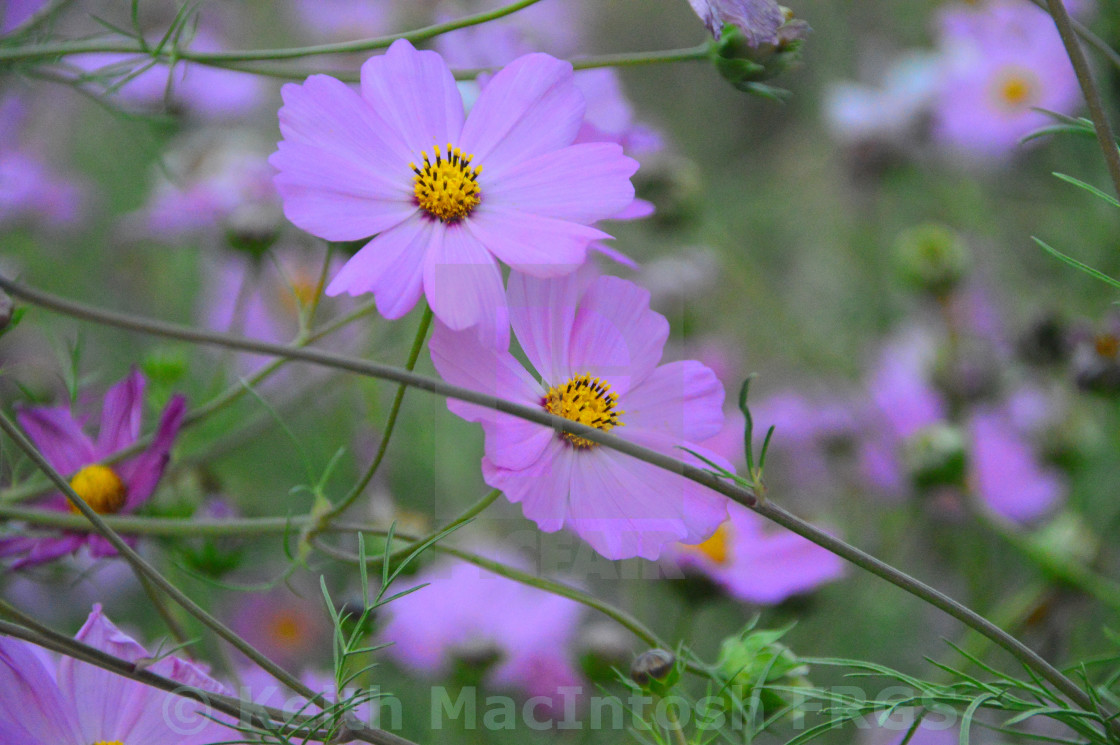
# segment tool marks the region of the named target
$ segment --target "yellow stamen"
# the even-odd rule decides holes
[[[1033,104],[1037,98],[1038,86],[1036,77],[1029,70],[1014,69],[1006,72],[998,78],[995,88],[995,96],[999,104],[1005,108],[1013,110],[1018,110],[1026,108]]]
[[[542,402],[545,409],[550,413],[608,432],[614,427],[624,425],[617,417],[625,411],[616,409],[618,394],[610,391],[609,383],[588,374],[572,377],[567,383],[551,387]],[[596,446],[595,442],[572,434],[564,433],[560,435],[577,448],[590,448]]]
[[[437,144],[434,148],[434,161],[429,159],[427,151],[421,151],[422,167],[413,162],[409,164],[414,173],[414,195],[420,207],[431,216],[445,222],[453,222],[468,216],[481,201],[481,196],[477,178],[483,167],[470,165],[473,155],[463,154],[461,150],[448,143],[445,156]]]
[[[1120,338],[1110,334],[1097,335],[1094,344],[1096,352],[1099,357],[1108,359],[1115,358],[1120,352]]]
[[[123,742],[119,741],[105,741],[96,741],[91,745],[123,745]]]
[[[682,544],[685,548],[703,554],[716,564],[725,565],[730,561],[731,536],[730,521],[723,523],[710,537],[701,543],[693,545]]]
[[[271,637],[281,646],[289,648],[298,646],[305,640],[304,626],[299,617],[292,613],[280,611],[269,620],[268,629]]]
[[[83,468],[70,480],[70,487],[98,514],[115,514],[124,507],[127,496],[127,488],[118,475],[112,468],[97,463]],[[71,511],[78,512],[72,504]]]

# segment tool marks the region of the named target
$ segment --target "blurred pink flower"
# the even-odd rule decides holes
[[[61,174],[51,167],[40,153],[20,142],[20,136],[25,127],[25,107],[19,97],[11,95],[0,100],[0,225],[22,220],[37,220],[52,225],[65,225],[75,222],[81,215],[86,196],[83,184],[78,180]]]
[[[89,745],[93,743],[126,743],[130,745],[204,745],[229,741],[236,733],[208,717],[210,708],[69,657],[61,657],[55,669],[48,669],[49,657],[34,646],[15,639],[0,636],[0,742],[27,745]],[[175,656],[155,657],[106,619],[99,605],[95,605],[86,623],[76,635],[77,640],[141,668],[176,681],[188,687],[214,693],[230,693],[198,666]]]
[[[993,0],[979,5],[953,6],[943,12],[939,44],[946,69],[934,118],[934,134],[940,141],[973,156],[1003,157],[1016,149],[1022,137],[1054,120],[1033,109],[1040,108],[1068,115],[1074,113],[1081,100],[1079,85],[1060,38],[1048,14],[1024,0]]]
[[[1029,441],[1015,426],[1010,416],[1005,412],[989,408],[975,411],[970,420],[971,454],[969,483],[984,506],[993,513],[1017,523],[1031,522],[1050,513],[1065,497],[1066,485],[1057,472],[1042,465],[1035,455]]]
[[[450,674],[456,657],[478,658],[483,661],[496,657],[484,680],[492,685],[518,689],[529,696],[551,699],[553,712],[561,713],[562,688],[580,686],[583,680],[571,662],[572,645],[584,608],[572,600],[510,580],[463,561],[437,562],[412,578],[419,589],[386,605],[386,621],[379,638],[388,644],[387,653],[403,666],[435,677]],[[514,566],[524,564],[517,557],[486,550],[479,552]]]
[[[498,341],[507,334],[499,260],[518,270],[546,277],[569,272],[584,261],[589,243],[607,236],[589,225],[619,212],[633,201],[632,175],[638,166],[614,144],[572,144],[583,118],[584,102],[572,82],[571,65],[542,54],[525,55],[506,66],[485,88],[466,119],[461,97],[449,69],[437,53],[416,51],[407,41],[397,40],[384,56],[373,57],[363,65],[360,95],[333,77],[314,75],[301,85],[285,85],[280,121],[283,138],[271,159],[287,217],[302,229],[328,240],[357,240],[376,235],[330,282],[328,295],[374,293],[380,312],[391,319],[404,316],[424,293],[437,318],[454,330],[484,324],[483,333]]]
[[[390,3],[372,2],[365,0],[294,0],[293,7],[301,29],[308,29],[318,36],[341,40],[351,40],[375,37],[389,32],[392,13]]]
[[[99,514],[126,514],[136,511],[154,492],[169,459],[169,453],[182,422],[186,400],[181,396],[174,396],[163,411],[151,444],[144,451],[111,465],[103,464],[105,460],[134,443],[140,438],[146,380],[139,371],[133,370],[126,378],[109,389],[105,396],[97,441],[92,440],[83,430],[84,418],[76,418],[69,407],[32,407],[19,410],[17,416],[19,423],[53,468],[70,479],[70,486]],[[21,556],[11,567],[16,568],[52,560],[87,546],[94,557],[114,556],[117,552],[102,536],[85,531],[65,531],[60,534],[21,536],[0,540],[0,557]],[[46,509],[63,512],[71,509],[68,499],[56,493],[42,505]]]
[[[317,588],[306,587],[302,597],[285,585],[266,593],[244,594],[238,597],[237,604],[230,615],[230,627],[264,654],[282,667],[293,670],[301,670],[329,652],[331,626]]]
[[[761,604],[776,604],[794,595],[805,593],[841,577],[845,569],[843,561],[832,553],[785,529],[767,529],[764,520],[742,505],[729,502],[727,506],[729,518],[708,540],[696,545],[678,544],[670,558],[678,567],[700,571],[726,590],[735,599]]]
[[[785,20],[781,8],[775,0],[689,0],[690,5],[716,39],[720,39],[724,25],[729,24],[734,26],[742,32],[749,45],[756,47],[765,43],[778,44],[778,30]]]
[[[438,323],[430,344],[433,362],[441,375],[451,383],[554,413],[678,458],[687,458],[682,446],[703,452],[731,467],[717,455],[695,445],[720,431],[724,389],[710,369],[693,360],[659,365],[668,330],[666,318],[649,309],[649,292],[628,281],[581,272],[562,278],[543,280],[514,272],[509,279],[509,318],[523,350],[541,378],[533,377],[506,348],[490,349],[472,332],[457,333]],[[698,542],[710,536],[726,518],[725,499],[697,484],[592,442],[484,408],[449,400],[448,409],[467,420],[481,422],[487,438],[483,470],[485,481],[502,492],[546,533],[568,526],[606,558],[658,557],[665,545],[677,541]]]

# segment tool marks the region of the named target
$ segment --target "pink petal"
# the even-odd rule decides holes
[[[567,147],[546,153],[512,167],[490,186],[484,186],[483,194],[487,204],[543,216],[587,224],[614,216],[629,206],[634,201],[634,188],[629,179],[638,169],[638,162],[625,156],[620,146],[609,143],[588,143]]]
[[[619,405],[625,412],[621,418],[626,425],[659,431],[681,439],[698,442],[720,433],[724,421],[723,406],[725,395],[723,387],[713,371],[697,361],[679,361],[657,367],[650,375],[620,398]]]
[[[144,376],[135,367],[126,378],[109,389],[106,394],[103,405],[101,425],[96,446],[96,451],[100,459],[106,457],[136,441],[140,434],[143,409],[143,400],[146,383]]]
[[[594,242],[588,245],[589,250],[600,254],[605,257],[630,269],[635,270],[639,269],[639,264],[628,256],[615,249],[600,242]]]
[[[65,477],[71,475],[82,467],[97,461],[93,443],[67,409],[63,407],[35,407],[18,411],[17,416],[20,425],[53,468]]]
[[[75,553],[88,540],[88,536],[84,534],[64,534],[60,537],[48,537],[32,539],[25,556],[11,565],[12,571],[53,561],[63,556]]]
[[[463,103],[454,78],[442,58],[433,51],[417,51],[407,40],[396,40],[384,55],[373,57],[363,64],[361,71],[361,95],[369,105],[403,141],[411,154],[411,160],[418,160],[422,150],[433,156],[432,147],[437,145],[443,148],[449,143],[458,144],[463,126]]]
[[[356,240],[384,231],[416,210],[412,200],[412,174],[407,164],[414,157],[362,98],[340,81],[325,75],[313,75],[302,85],[288,84],[283,89],[285,104],[279,111],[283,139],[269,161],[279,172],[274,181],[282,197],[286,216],[299,227],[328,240]]]
[[[570,349],[569,374],[589,374],[607,379],[616,393],[623,395],[632,387],[643,381],[658,365],[669,331],[669,325],[665,318],[649,309],[649,292],[635,284],[618,278],[603,276],[592,283],[582,299],[576,316]]]
[[[437,321],[429,345],[433,365],[442,378],[454,385],[531,406],[539,405],[544,393],[540,386],[508,351],[495,349],[482,343],[478,335],[473,330],[455,331]],[[448,408],[454,413],[469,421],[505,421],[513,419],[492,409],[449,399]]]
[[[74,717],[74,703],[63,697],[51,675],[28,643],[0,636],[0,736],[3,742],[43,745],[87,745],[79,733]]]
[[[544,153],[570,145],[578,132],[585,108],[583,96],[573,84],[571,64],[543,54],[529,54],[516,59],[500,71],[483,89],[463,127],[461,148],[475,156],[474,163],[484,167],[479,183],[485,196],[488,184],[495,183],[510,167]]]
[[[655,207],[653,203],[643,199],[635,198],[629,205],[620,211],[610,216],[611,220],[627,221],[645,218],[650,216],[655,213]]]
[[[560,276],[585,262],[588,243],[611,237],[594,228],[562,220],[522,212],[503,206],[488,205],[484,201],[464,223],[476,240],[500,260],[518,271],[542,277]]]
[[[424,257],[434,238],[434,227],[432,221],[415,212],[411,218],[374,238],[348,261],[327,286],[326,295],[333,296],[344,293],[356,296],[368,292],[374,292],[379,312],[387,318],[400,318],[414,307],[422,292],[423,266]]]
[[[671,484],[675,477],[660,469],[602,448],[579,451],[572,471],[568,527],[608,559],[616,560],[640,556],[649,560],[657,559],[667,544],[687,539],[690,534],[680,514],[684,504],[679,495],[679,484]]]
[[[550,432],[551,436],[543,452],[534,464],[518,469],[503,468],[484,457],[482,464],[484,479],[488,485],[501,490],[512,503],[521,503],[524,516],[535,523],[543,532],[554,532],[562,527],[569,515],[569,493],[571,489],[573,467],[581,455],[568,443]]]
[[[137,457],[122,464],[117,471],[128,488],[127,501],[122,511],[128,512],[133,511],[149,498],[154,491],[170,458],[170,450],[181,426],[185,414],[186,404],[184,397],[178,395],[173,397],[164,409],[151,445]]]
[[[546,280],[513,271],[509,276],[507,293],[511,325],[522,348],[531,363],[550,386],[566,381],[569,374],[567,363],[570,337],[583,282],[573,272],[565,277]]]
[[[777,604],[792,596],[810,591],[821,585],[841,577],[846,569],[843,560],[825,549],[783,528],[775,532],[744,536],[746,540],[741,540],[737,529],[732,540],[732,565],[720,574],[722,582],[735,597],[756,603]]]
[[[1056,472],[1043,466],[1034,455],[1029,442],[1016,431],[1007,417],[995,411],[981,411],[973,416],[970,426],[972,445],[971,480],[977,494],[990,511],[1015,522],[1027,523],[1043,516],[1065,498],[1066,486]]]
[[[486,345],[502,348],[508,347],[509,322],[505,304],[505,294],[500,271],[492,256],[475,238],[458,224],[447,225],[441,223],[436,225],[423,268],[423,282],[425,294],[435,316],[452,329],[460,330],[475,326]]]
[[[538,460],[550,442],[559,438],[556,432],[549,428],[514,417],[505,417],[499,420],[493,419],[482,421],[485,434],[485,448],[486,458],[497,467],[516,470],[527,468]]]

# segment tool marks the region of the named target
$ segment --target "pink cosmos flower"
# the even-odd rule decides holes
[[[940,42],[946,70],[934,116],[934,132],[938,139],[971,155],[995,157],[1010,154],[1023,136],[1051,122],[1050,118],[1034,109],[1040,108],[1072,115],[1081,100],[1078,83],[1060,38],[1048,14],[1024,0],[995,0],[976,7],[960,7],[944,12]]]
[[[237,597],[237,606],[231,614],[230,627],[270,658],[287,669],[302,669],[311,661],[327,653],[331,628],[321,603],[315,593],[316,588],[301,587],[303,594],[298,595],[286,585],[264,594],[242,594]]]
[[[658,365],[669,330],[667,319],[649,309],[649,293],[631,282],[611,277],[592,278],[582,271],[573,276],[544,280],[513,272],[509,280],[508,304],[513,330],[541,380],[528,373],[506,348],[488,349],[474,332],[457,333],[439,324],[429,345],[436,370],[451,383],[541,409],[615,434],[637,444],[677,457],[686,458],[682,445],[729,466],[721,457],[694,444],[720,431],[724,390],[713,372],[695,360]],[[693,482],[586,440],[476,406],[449,400],[448,409],[467,420],[481,422],[486,435],[483,475],[488,484],[500,490],[546,533],[567,526],[608,559],[657,558],[666,544],[678,541],[696,543],[709,537],[726,518],[725,499]]]
[[[993,513],[1017,523],[1028,523],[1046,515],[1065,498],[1066,486],[1057,472],[1042,465],[1035,455],[1028,439],[1017,429],[1008,413],[987,407],[974,413],[969,423],[969,431],[971,438],[971,463],[969,480],[981,502]]]
[[[53,670],[48,667],[50,658],[31,644],[0,636],[0,742],[27,745],[81,745],[119,743],[130,745],[204,745],[231,741],[237,734],[206,716],[205,706],[64,656]],[[154,658],[140,644],[114,626],[96,605],[76,637],[78,641],[193,688],[216,693],[229,693],[198,666],[177,657]]]
[[[735,598],[752,603],[776,604],[792,596],[810,591],[821,585],[837,579],[844,573],[844,562],[832,553],[785,529],[767,530],[762,519],[742,505],[728,502],[729,518],[708,540],[696,545],[678,544],[671,558],[679,567],[701,571]]]
[[[584,608],[571,600],[514,581],[461,561],[444,561],[431,566],[412,579],[422,588],[390,603],[384,612],[387,618],[380,640],[391,643],[386,652],[403,666],[437,677],[451,672],[456,656],[487,662],[496,657],[485,678],[492,685],[518,689],[530,695],[552,699],[552,710],[559,713],[563,687],[579,686],[582,680],[571,662],[571,648]],[[514,566],[524,563],[515,556],[494,556]]]
[[[405,40],[397,40],[384,55],[370,59],[362,67],[360,93],[326,75],[312,75],[301,85],[285,85],[279,118],[283,138],[271,160],[287,217],[300,228],[333,242],[376,236],[348,262],[327,287],[327,295],[374,293],[379,311],[388,318],[402,317],[424,293],[437,318],[458,331],[486,320],[484,333],[499,341],[507,335],[501,274],[496,259],[534,276],[547,277],[567,273],[584,262],[589,243],[608,236],[588,225],[622,211],[635,197],[629,178],[638,166],[614,143],[573,144],[584,117],[584,100],[572,81],[572,65],[542,54],[521,56],[493,77],[465,118],[462,99],[449,69],[437,53],[417,51]]]
[[[152,495],[169,459],[169,451],[180,428],[185,410],[185,398],[176,395],[164,409],[151,445],[144,452],[110,465],[103,462],[119,451],[131,445],[140,437],[146,379],[134,369],[126,378],[110,388],[105,397],[99,434],[95,442],[83,431],[84,417],[76,418],[68,407],[34,407],[20,410],[17,415],[20,425],[55,470],[69,479],[71,487],[99,514],[127,514],[135,511]],[[21,556],[11,568],[43,563],[74,552],[86,545],[94,557],[114,556],[117,552],[102,536],[83,531],[65,531],[61,535],[21,536],[0,540],[0,557]],[[57,493],[42,506],[47,509],[64,512],[70,509],[68,499]]]

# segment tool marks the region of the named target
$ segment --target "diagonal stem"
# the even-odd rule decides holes
[[[1120,197],[1120,150],[1117,146],[1116,140],[1102,103],[1099,91],[1094,81],[1086,57],[1078,39],[1069,14],[1061,0],[1045,0],[1073,67],[1089,110],[1099,144],[1102,150],[1115,193]]]

